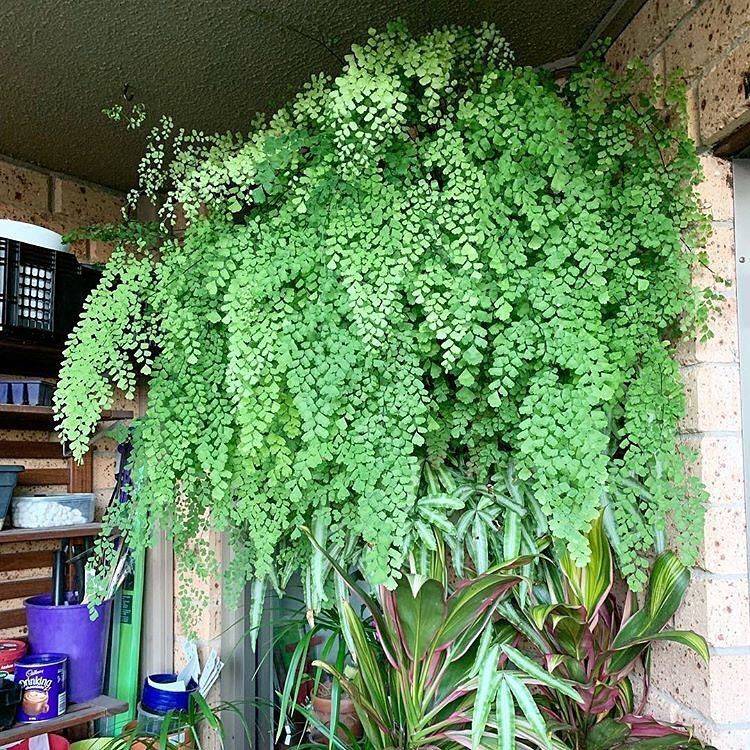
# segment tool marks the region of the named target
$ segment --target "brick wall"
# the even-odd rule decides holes
[[[32,223],[63,233],[84,225],[118,220],[124,196],[108,189],[18,163],[0,157],[0,218]],[[111,440],[101,439],[94,444],[94,486],[99,507],[109,499],[114,485],[115,447]],[[84,241],[71,248],[82,262],[103,262],[107,256],[107,248],[99,243]],[[0,430],[0,440],[58,440],[54,432],[19,430]],[[0,463],[22,464],[27,468],[61,468],[66,465],[63,461],[52,459],[9,459],[0,455]],[[14,544],[3,547],[3,553],[13,553],[32,548],[37,549],[53,548],[55,544],[35,543],[31,545]],[[65,486],[55,487],[26,487],[24,493],[65,492]],[[138,403],[118,399],[113,408],[138,410]],[[22,605],[20,600],[0,601],[0,609],[13,610]],[[0,631],[0,636],[23,634],[23,629]],[[23,570],[4,574],[19,578],[26,577]]]
[[[232,621],[225,623],[224,618],[222,583],[220,579],[205,580],[181,568],[179,560],[175,559],[175,603],[173,615],[174,639],[174,649],[173,654],[175,671],[179,671],[185,664],[183,645],[187,635],[185,625],[181,620],[177,601],[181,585],[186,583],[194,592],[194,601],[199,603],[200,610],[191,623],[191,636],[195,641],[201,665],[205,664],[213,649],[226,661],[232,660],[233,654],[222,654],[221,643],[222,632],[232,625]],[[223,750],[223,746],[218,735],[205,724],[200,727],[200,743],[203,750]],[[222,534],[215,532],[203,532],[199,538],[201,544],[211,549],[219,562],[222,558]],[[215,705],[228,698],[222,696],[221,678],[214,686],[207,696],[209,704]],[[238,623],[233,628],[238,638],[242,638],[246,625]],[[230,698],[228,700],[243,701],[244,696]]]
[[[698,450],[699,458],[694,469],[700,475],[710,494],[703,551],[684,605],[675,618],[675,628],[693,628],[707,637],[713,658],[707,667],[682,646],[660,645],[654,653],[650,704],[659,718],[695,725],[696,732],[721,750],[750,749],[750,616],[740,408],[737,304],[734,286],[717,287],[710,273],[696,269],[696,281],[716,287],[723,300],[711,324],[716,336],[707,343],[685,342],[679,351],[688,397],[688,413],[681,426],[684,441]],[[750,72],[750,0],[649,0],[612,46],[607,56],[614,69],[620,69],[632,57],[642,57],[656,74],[665,75],[681,69],[687,84],[691,134],[701,150],[704,179],[699,192],[713,219],[713,235],[708,248],[711,267],[718,275],[733,281],[735,273],[731,164],[712,155],[711,148],[750,121],[750,103],[746,97],[743,75]]]

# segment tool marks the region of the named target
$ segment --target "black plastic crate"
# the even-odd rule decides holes
[[[0,237],[0,334],[5,338],[14,338],[51,343],[59,343],[63,341],[74,325],[81,309],[83,289],[81,267],[73,254],[33,245],[16,240]]]
[[[86,264],[80,264],[80,282],[81,304],[85,301],[88,296],[97,286],[101,278],[102,272],[101,267],[98,267]]]

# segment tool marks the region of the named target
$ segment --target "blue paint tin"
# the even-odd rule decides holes
[[[14,677],[15,682],[23,687],[23,697],[18,710],[17,719],[22,722],[34,722],[55,718],[65,713],[67,706],[67,655],[54,653],[28,655],[15,663]]]

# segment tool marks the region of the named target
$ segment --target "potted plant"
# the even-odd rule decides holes
[[[535,702],[530,686],[544,683],[580,700],[571,686],[507,645],[519,662],[512,668],[498,643],[490,643],[491,623],[499,606],[509,598],[522,579],[514,570],[530,562],[526,557],[510,561],[470,580],[461,581],[455,592],[449,593],[441,581],[416,575],[405,575],[393,591],[380,586],[373,597],[323,550],[330,564],[365,608],[361,617],[348,601],[343,602],[341,630],[357,668],[345,670],[340,657],[336,664],[320,659],[313,663],[333,678],[333,685],[348,693],[362,724],[365,741],[376,750],[386,750],[393,747],[428,748],[437,745],[456,748],[483,744],[511,748],[517,740],[528,747],[561,748]],[[505,628],[508,644],[516,636],[513,627]],[[289,680],[281,701],[292,688]]]
[[[161,207],[161,220],[149,226],[130,220],[93,236],[118,243],[67,346],[54,399],[61,436],[80,459],[116,387],[132,393],[139,377],[148,380],[148,408],[134,431],[132,466],[139,478],[131,505],[111,504],[106,522],[138,549],[167,531],[185,570],[216,571],[194,540],[202,530],[223,529],[236,553],[225,562],[234,592],[246,578],[283,589],[293,572],[323,582],[298,527],[318,521],[329,527],[332,544],[350,538],[372,580],[392,587],[404,565],[408,536],[426,529],[414,513],[424,463],[468,466],[479,483],[513,458],[520,481],[527,482],[553,533],[582,563],[589,554],[585,533],[619,479],[649,481],[644,493],[629,486],[614,513],[634,586],[647,568],[655,526],[674,520],[687,562],[697,552],[703,494],[675,443],[684,403],[683,386],[668,343],[683,331],[705,330],[708,297],[692,287],[691,272],[707,228],[694,189],[699,164],[672,86],[648,87],[635,70],[619,80],[601,61],[588,57],[559,85],[548,71],[513,65],[511,51],[495,27],[440,29],[416,37],[396,22],[360,45],[336,78],[317,77],[280,112],[246,136],[187,134],[165,116],[153,129],[142,165],[142,193]],[[506,519],[494,499],[481,498],[468,510],[463,548],[478,573],[488,563],[482,527]],[[507,547],[516,544],[515,521],[508,524]],[[171,232],[177,212],[186,218],[184,228]]]
[[[127,725],[120,736],[112,738],[102,738],[81,741],[80,750],[161,750],[191,750],[202,747],[207,740],[215,742],[218,747],[223,749],[226,735],[223,716],[232,713],[238,716],[249,743],[249,730],[245,722],[241,705],[237,703],[223,702],[211,706],[201,694],[196,692],[191,695],[188,710],[184,712],[167,712],[158,731],[146,731],[136,720]]]
[[[592,557],[585,566],[577,566],[566,552],[558,553],[548,567],[545,579],[532,589],[528,603],[507,602],[500,609],[501,621],[492,640],[501,643],[506,639],[506,626],[512,622],[528,653],[573,688],[575,696],[545,684],[538,684],[536,692],[541,710],[566,746],[579,750],[611,750],[625,748],[703,748],[703,744],[683,727],[668,725],[642,713],[647,696],[648,653],[653,643],[672,640],[691,649],[708,661],[709,655],[705,639],[690,631],[676,631],[666,627],[681,603],[690,579],[689,572],[673,553],[667,551],[658,556],[654,562],[640,609],[632,592],[628,592],[623,600],[615,594],[614,556],[599,517],[588,534]],[[639,706],[635,702],[631,679],[635,666],[642,662],[645,672],[644,690]]]
[[[363,728],[352,699],[345,693],[337,697],[333,679],[322,679],[314,688],[310,698],[311,708],[320,724],[330,731],[333,725],[340,739],[346,739],[350,737],[357,739],[362,736]],[[324,737],[318,730],[313,731],[313,737]],[[338,702],[338,707],[334,706],[337,698]]]

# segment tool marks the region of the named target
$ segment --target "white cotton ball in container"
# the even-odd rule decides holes
[[[94,497],[93,493],[73,493],[61,495],[26,497],[18,496],[13,500],[12,514],[13,524],[18,527],[25,528],[42,528],[60,526],[72,526],[84,524],[92,520]]]

